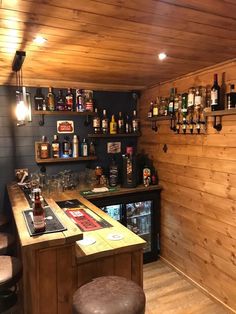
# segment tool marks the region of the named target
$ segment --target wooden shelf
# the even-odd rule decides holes
[[[51,163],[58,163],[69,162],[73,162],[88,161],[97,160],[97,156],[90,156],[86,157],[79,157],[75,158],[71,157],[65,158],[53,158],[41,159],[36,157],[35,159],[36,163],[40,164]]]
[[[60,115],[79,116],[94,116],[95,114],[95,112],[91,112],[87,111],[83,112],[67,111],[47,111],[39,110],[41,111],[33,110],[32,109],[32,114],[35,115]]]
[[[207,117],[214,116],[219,116],[232,115],[236,115],[236,109],[230,109],[228,110],[224,110],[214,111],[206,112],[203,114]]]
[[[158,121],[169,120],[171,119],[171,116],[156,116],[158,117],[146,118],[146,121],[152,121],[150,122],[154,121]]]
[[[138,133],[126,133],[122,134],[88,134],[88,138],[117,138],[134,137],[138,137],[142,134]]]

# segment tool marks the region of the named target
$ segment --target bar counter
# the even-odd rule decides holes
[[[29,207],[28,203],[21,189],[15,184],[8,185],[8,192],[19,241],[19,250],[23,264],[23,282],[22,289],[24,304],[24,313],[29,314],[59,313],[67,314],[71,313],[71,305],[73,292],[80,286],[93,278],[103,275],[120,275],[133,280],[142,286],[143,281],[142,272],[143,260],[142,258],[145,241],[133,233],[118,222],[114,220],[84,197],[80,195],[78,190],[59,193],[46,200],[48,204],[56,214],[67,230],[65,231],[35,236],[30,236],[23,216],[22,211]],[[69,199],[78,199],[79,201],[112,225],[111,227],[83,233],[55,202]],[[94,244],[86,246],[78,243],[84,237],[91,237],[97,241]],[[108,235],[112,233],[116,234],[120,234],[124,237],[118,241],[110,240]]]

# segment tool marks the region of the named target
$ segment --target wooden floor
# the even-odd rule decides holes
[[[210,314],[226,314],[232,313],[224,307],[204,294],[197,288],[161,260],[156,261],[158,262],[151,263],[144,265],[144,289],[147,301],[145,314]]]

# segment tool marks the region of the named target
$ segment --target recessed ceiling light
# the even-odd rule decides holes
[[[166,53],[162,52],[163,53],[159,53],[158,56],[159,60],[163,60],[167,57]]]
[[[35,37],[33,41],[38,44],[42,44],[46,42],[47,40],[41,36],[37,36],[36,39]]]

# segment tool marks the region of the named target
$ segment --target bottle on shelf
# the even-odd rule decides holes
[[[83,157],[87,157],[88,155],[88,145],[85,138],[82,140],[81,147],[81,156]]]
[[[72,142],[72,157],[75,158],[79,157],[79,141],[77,135],[74,134]]]
[[[65,158],[71,157],[71,144],[68,136],[65,136],[63,141],[62,144],[62,157]]]
[[[153,117],[157,117],[159,114],[159,110],[157,101],[155,101],[153,105],[153,109],[152,114]]]
[[[67,89],[67,93],[65,97],[65,110],[69,111],[73,111],[74,103],[74,96],[72,92],[72,90],[73,89],[69,88]]]
[[[65,98],[63,94],[63,90],[61,88],[58,93],[58,95],[56,101],[56,110],[59,111],[65,111],[66,109]]]
[[[127,113],[125,123],[125,133],[132,133],[132,126],[129,115]]]
[[[195,92],[194,112],[194,120],[196,124],[196,129],[198,134],[200,133],[201,125],[201,119],[200,121],[201,115],[202,100],[201,87],[196,87]]]
[[[117,134],[117,122],[115,120],[115,116],[113,113],[110,123],[110,134]]]
[[[150,185],[151,181],[151,169],[149,167],[145,166],[143,169],[143,183],[145,187],[148,187]]]
[[[81,89],[76,89],[76,112],[81,112],[85,111],[84,103],[84,99],[83,94]]]
[[[50,145],[48,141],[46,136],[42,136],[42,140],[39,144],[39,156],[41,159],[45,159],[50,158]]]
[[[148,113],[148,118],[152,118],[153,116],[153,103],[151,100],[150,105],[150,107]]]
[[[109,184],[112,188],[113,187],[117,186],[118,182],[118,166],[114,159],[113,157],[109,167]]]
[[[124,119],[122,113],[123,112],[119,112],[118,117],[118,123],[117,121],[118,127],[118,133],[121,134],[125,133],[125,126]]]
[[[183,133],[186,133],[187,126],[187,122],[186,117],[187,119],[187,114],[188,108],[187,110],[188,100],[188,93],[184,93],[183,95],[182,93],[182,103],[181,107],[182,119],[182,127]]]
[[[220,102],[219,104],[220,98],[220,86],[218,84],[218,78],[217,74],[214,74],[214,81],[213,85],[211,89],[211,111],[215,111],[220,110]]]
[[[35,192],[33,208],[33,224],[35,232],[41,232],[45,231],[46,227],[45,220],[45,214],[44,209],[41,202],[40,196],[40,192],[38,191],[36,192]]]
[[[136,159],[133,152],[133,147],[126,147],[126,154],[124,155],[122,155],[122,185],[125,187],[136,187],[137,185],[137,174],[136,163]]]
[[[226,74],[224,71],[222,74],[222,80],[220,88],[220,103],[219,101],[220,106],[220,110],[225,110],[227,108],[226,97]]]
[[[179,97],[180,99],[181,95],[177,94],[177,88],[176,91],[174,98],[174,112],[177,112],[179,109]]]
[[[227,94],[227,108],[228,110],[235,109],[236,107],[236,96],[235,85],[233,84],[229,84],[229,92]]]
[[[168,114],[171,115],[174,113],[174,102],[175,92],[175,88],[171,88],[170,91],[170,95],[168,105]]]
[[[101,121],[98,113],[98,109],[96,107],[95,110],[95,116],[93,118],[93,129],[95,134],[99,134],[101,130]]]
[[[104,108],[103,112],[101,124],[102,126],[102,133],[104,134],[108,134],[109,128],[109,121],[108,119],[106,110]]]
[[[58,135],[54,135],[53,140],[51,145],[52,157],[53,158],[59,158],[60,156],[60,143],[58,139]]]
[[[94,142],[92,141],[90,141],[89,146],[89,156],[95,156],[96,155],[95,146]]]
[[[35,110],[40,111],[38,110],[43,110],[43,105],[45,98],[43,94],[42,93],[42,88],[37,88],[36,91],[36,93],[34,97]]]
[[[138,118],[137,117],[137,111],[135,110],[133,111],[132,124],[132,132],[134,133],[138,133],[140,130],[140,122]]]
[[[54,95],[52,87],[49,87],[49,90],[47,96],[47,106],[49,110],[50,111],[54,111],[55,109],[55,95]]]
[[[93,92],[91,91],[89,91],[85,101],[85,110],[88,111],[92,112],[94,111],[93,96]]]

